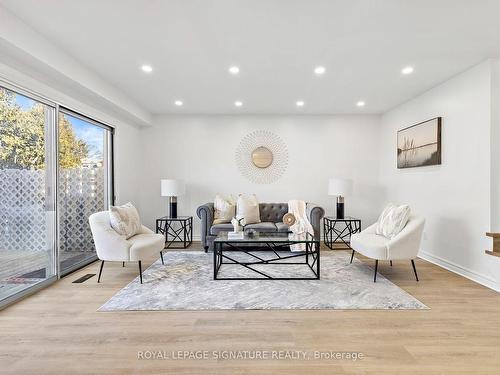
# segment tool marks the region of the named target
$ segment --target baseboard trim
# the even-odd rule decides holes
[[[420,251],[418,255],[420,258],[443,268],[466,278],[489,288],[498,292],[500,292],[500,284],[491,278],[470,270],[463,267],[452,262],[446,260],[442,258],[431,254],[424,251]]]

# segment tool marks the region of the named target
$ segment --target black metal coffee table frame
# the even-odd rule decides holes
[[[263,233],[263,238],[245,238],[244,241],[218,237],[214,242],[213,261],[213,280],[315,280],[320,279],[320,241],[314,239],[309,234],[304,241],[288,240],[283,239],[274,241]],[[313,275],[312,277],[275,277],[268,275],[265,271],[253,268],[256,265],[263,265],[269,264],[285,266],[288,265],[305,265],[309,267]],[[225,264],[238,265],[250,270],[261,277],[220,277],[219,274],[220,267]],[[230,254],[238,252],[245,253],[256,260],[249,262],[243,262],[233,258]],[[291,252],[289,246],[294,244],[305,244],[307,250],[299,252]],[[265,259],[255,254],[264,251],[268,251],[274,253],[275,257]],[[303,262],[291,262],[287,260],[303,257]],[[286,250],[290,255],[281,256],[278,252]],[[250,245],[255,244],[261,245],[258,247]]]

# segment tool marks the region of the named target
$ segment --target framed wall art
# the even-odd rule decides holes
[[[397,136],[397,168],[407,168],[437,165],[441,164],[441,117],[438,117],[416,124],[398,131]]]

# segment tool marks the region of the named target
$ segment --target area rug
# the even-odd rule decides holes
[[[165,266],[158,260],[143,272],[143,284],[141,285],[138,277],[115,295],[102,306],[98,311],[151,310],[223,310],[270,309],[427,309],[427,306],[379,274],[376,283],[373,282],[373,269],[356,259],[350,264],[350,253],[335,251],[324,251],[321,255],[321,280],[213,280],[213,256],[200,251],[172,251],[164,254]],[[284,273],[296,276],[310,271],[307,266],[284,265],[274,265],[269,264],[262,266],[267,273],[272,273],[276,276]],[[249,276],[246,269],[235,265],[222,265],[219,276]],[[259,252],[260,257],[270,256],[268,252]]]

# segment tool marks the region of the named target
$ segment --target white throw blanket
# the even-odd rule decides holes
[[[290,200],[288,203],[288,212],[294,215],[296,220],[294,224],[289,228],[292,233],[288,236],[290,240],[305,240],[307,237],[307,232],[314,236],[314,231],[312,226],[307,217],[306,212],[306,203],[301,200]],[[294,244],[290,246],[291,251],[306,251],[306,244],[302,243],[303,244]]]

